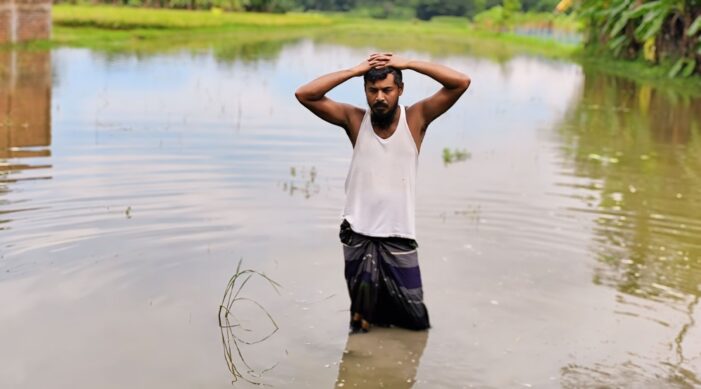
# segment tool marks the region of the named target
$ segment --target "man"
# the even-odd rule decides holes
[[[367,332],[371,325],[394,325],[417,330],[427,329],[430,325],[427,311],[424,304],[415,237],[415,182],[419,151],[429,124],[452,106],[469,87],[471,80],[464,74],[439,64],[406,59],[390,53],[374,53],[355,67],[322,76],[300,87],[295,94],[299,102],[320,118],[344,129],[354,148],[352,161],[346,181],[346,201],[340,235],[343,245],[345,261],[345,275],[351,300],[351,330]],[[400,106],[398,102],[404,87],[401,70],[413,70],[433,78],[444,86],[438,92],[408,107]],[[370,111],[347,104],[336,102],[325,96],[334,87],[354,77],[364,76],[364,88]]]

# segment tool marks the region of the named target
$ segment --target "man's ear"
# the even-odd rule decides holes
[[[403,94],[404,84],[403,84],[398,88],[399,90],[399,96],[401,96]]]

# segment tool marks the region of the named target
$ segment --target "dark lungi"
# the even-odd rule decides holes
[[[345,262],[345,276],[351,301],[351,316],[355,313],[361,314],[364,319],[375,325],[393,325],[416,330],[426,329],[430,327],[428,313],[423,301],[421,277],[418,263],[417,244],[413,239],[395,237],[381,238],[362,235],[353,231],[348,222],[344,220],[339,234],[343,247]]]

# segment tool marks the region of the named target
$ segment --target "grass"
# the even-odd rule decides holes
[[[555,57],[566,57],[574,51],[574,46],[536,38],[484,31],[471,27],[464,18],[439,18],[431,22],[399,20],[381,20],[344,14],[290,13],[286,14],[228,13],[205,11],[189,11],[99,6],[81,6],[55,5],[53,9],[54,32],[53,43],[62,45],[81,46],[107,50],[130,49],[144,49],[150,46],[160,47],[180,45],[198,40],[207,42],[227,40],[270,39],[310,36],[329,41],[358,45],[367,42],[394,50],[405,49],[430,49],[435,47],[448,52],[459,53],[467,46],[482,53],[493,52],[499,53],[528,52]]]
[[[260,380],[266,372],[274,368],[277,364],[262,370],[252,368],[246,360],[240,344],[249,345],[257,344],[265,341],[275,334],[280,328],[266,308],[254,299],[242,295],[243,289],[252,278],[260,278],[270,286],[279,294],[280,285],[263,273],[250,269],[241,269],[242,260],[240,260],[234,274],[227,284],[222,301],[219,307],[218,318],[227,366],[232,376],[232,383],[242,379],[254,385],[261,385]],[[256,339],[246,339],[240,336],[244,333],[255,333],[252,328],[245,328],[240,319],[239,312],[235,308],[239,302],[247,302],[256,307],[266,316],[270,323],[269,330],[270,332]],[[257,330],[266,328],[258,323]]]
[[[476,28],[464,19],[460,22],[454,18],[441,18],[435,21],[427,22],[418,21],[376,20],[369,21],[366,19],[344,18],[333,25],[333,34],[325,34],[316,39],[356,47],[370,47],[383,50],[406,50],[427,52],[436,55],[458,55],[468,53],[497,60],[501,62],[519,54],[534,54],[552,58],[569,58],[577,49],[576,45],[560,43],[555,41],[506,33],[499,33]],[[372,23],[372,27],[368,27],[368,23]]]
[[[27,46],[34,47],[68,46],[84,47],[107,52],[163,52],[183,50],[213,50],[220,53],[244,53],[251,57],[251,46],[270,46],[270,42],[283,42],[300,38],[333,23],[332,19],[324,15],[295,13],[281,14],[245,13],[226,13],[207,11],[192,11],[102,6],[85,6],[53,5],[53,36],[51,42],[33,42]]]
[[[260,27],[270,28],[281,27],[304,27],[326,25],[331,24],[331,19],[320,14],[306,13],[273,14],[253,13],[225,13],[213,11],[196,11],[100,6],[80,6],[54,5],[52,18],[55,26],[76,27],[92,27],[110,30],[148,29],[197,29],[219,27],[231,28]]]

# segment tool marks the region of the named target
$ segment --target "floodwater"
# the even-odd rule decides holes
[[[343,185],[352,150],[342,130],[319,121],[293,99],[295,87],[321,74],[358,63],[371,49],[302,40],[279,45],[262,57],[183,52],[109,55],[82,49],[0,52],[0,386],[10,388],[230,388],[256,386],[248,381],[286,388],[344,388],[693,387],[701,385],[701,104],[700,99],[592,72],[576,64],[520,55],[497,62],[467,54],[442,56],[410,51],[405,55],[439,61],[471,74],[474,83],[466,95],[430,128],[421,152],[417,192],[417,230],[425,296],[433,327],[428,333],[376,328],[368,334],[347,335],[348,307],[338,229],[344,198]],[[402,102],[409,104],[438,89],[438,83],[409,71]],[[334,98],[363,106],[362,82],[355,78],[330,93]],[[231,291],[237,298],[222,300]]]

